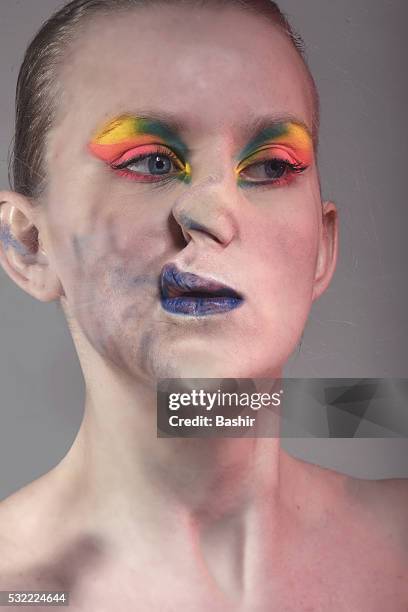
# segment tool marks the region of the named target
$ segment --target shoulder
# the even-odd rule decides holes
[[[400,596],[408,597],[408,479],[395,479],[373,480],[356,478],[346,475],[317,470],[326,479],[325,488],[329,493],[325,499],[327,511],[327,533],[324,529],[317,532],[328,546],[324,549],[329,557],[334,542],[337,544],[335,558],[339,566],[360,568],[362,577],[367,576],[369,580],[380,576],[384,589],[398,592]]]
[[[59,529],[57,525],[50,485],[46,475],[23,487],[0,502],[0,587],[17,589],[38,588],[40,583],[44,581],[44,576],[49,577],[54,584],[52,567],[63,544],[61,523],[65,520],[61,515]]]
[[[387,516],[392,517],[403,523],[408,521],[408,479],[396,479],[370,480],[351,478],[347,480],[347,491],[349,498],[369,510],[380,518]]]
[[[353,478],[349,480],[347,487],[349,501],[360,517],[361,522],[365,524],[368,530],[373,532],[373,538],[377,538],[383,544],[384,549],[394,553],[405,569],[405,574],[408,579],[408,479],[365,480]]]
[[[400,556],[408,562],[408,479],[399,478],[374,480],[358,478],[315,465],[308,464],[304,479],[308,484],[308,488],[320,494],[321,503],[317,507],[316,515],[321,523],[324,517],[328,517],[328,523],[332,519],[340,528],[354,537],[361,537],[370,541],[374,545],[377,541],[380,546],[389,547],[394,550],[396,555]]]
[[[100,560],[101,543],[95,535],[82,524],[74,502],[58,485],[59,477],[50,472],[14,493],[0,503],[0,590],[54,590],[73,591],[74,586],[79,587],[86,576]]]
[[[376,479],[369,479],[359,478],[314,464],[306,464],[311,479],[315,485],[321,485],[322,491],[330,497],[341,497],[348,507],[355,506],[380,517],[385,515],[396,519],[400,522],[408,524],[408,478]]]
[[[41,556],[41,537],[37,523],[40,512],[36,483],[31,483],[11,495],[0,503],[0,575],[3,582],[6,576],[10,580],[12,576],[24,573],[24,569],[30,567],[33,557]]]

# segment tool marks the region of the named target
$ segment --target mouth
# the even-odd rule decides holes
[[[160,278],[161,302],[163,308],[170,313],[183,315],[204,316],[230,311],[241,305],[244,300],[243,296],[227,285],[190,273],[180,271],[175,264],[166,264],[162,270]]]

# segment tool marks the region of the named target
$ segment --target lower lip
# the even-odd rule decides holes
[[[162,298],[161,303],[163,308],[168,312],[175,314],[197,316],[204,316],[222,313],[230,311],[238,307],[243,303],[243,299],[232,297],[212,297],[208,298],[194,297],[176,297],[174,298]]]

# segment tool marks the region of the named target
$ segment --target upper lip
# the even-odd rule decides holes
[[[162,297],[167,298],[179,297],[187,294],[192,297],[204,297],[208,295],[210,297],[232,297],[242,299],[242,296],[236,291],[230,287],[224,284],[211,279],[205,278],[193,273],[180,271],[175,264],[166,264],[163,268],[160,277],[160,285]]]

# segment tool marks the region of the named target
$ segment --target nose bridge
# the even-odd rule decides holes
[[[236,214],[237,195],[233,172],[231,170],[231,177],[223,168],[219,171],[209,174],[197,182],[193,181],[181,195],[175,201],[172,210],[172,214],[180,226],[184,236],[188,242],[192,239],[198,239],[205,235],[210,236],[219,243],[228,244],[233,238],[237,231]]]

